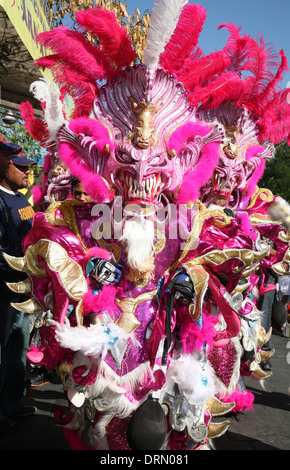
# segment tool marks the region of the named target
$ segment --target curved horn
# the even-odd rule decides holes
[[[11,303],[11,304],[16,310],[21,311],[25,313],[33,314],[39,312],[43,310],[40,304],[33,298],[21,303]]]
[[[230,423],[228,420],[220,423],[210,423],[208,427],[208,436],[206,437],[213,439],[222,436],[226,432],[229,427]]]
[[[26,294],[31,293],[31,282],[29,278],[28,278],[23,281],[21,281],[17,283],[6,283],[6,284],[9,288],[11,290],[16,293]]]
[[[13,269],[19,271],[24,271],[25,265],[25,258],[23,257],[17,257],[11,256],[3,252],[3,256],[9,266]]]
[[[209,412],[210,412],[212,416],[220,416],[228,413],[235,407],[236,403],[234,402],[225,403],[221,401],[217,398],[213,397],[209,399],[209,400],[207,408]]]

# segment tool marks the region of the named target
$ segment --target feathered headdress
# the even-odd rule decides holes
[[[205,110],[213,110],[227,102],[233,103],[241,113],[246,108],[250,113],[256,125],[260,144],[268,140],[275,143],[289,137],[290,106],[285,91],[277,90],[287,66],[287,60],[283,52],[279,55],[266,45],[263,38],[257,41],[247,35],[242,35],[241,29],[232,24],[222,24],[219,28],[226,27],[230,34],[226,45],[222,50],[205,55],[199,46],[199,37],[206,19],[206,11],[202,6],[191,4],[186,0],[156,0],[153,6],[143,59],[144,65],[147,70],[144,80],[148,80],[146,87],[150,90],[149,82],[156,78],[160,69],[182,84],[187,94],[189,105],[198,113]],[[59,99],[61,103],[66,95],[72,96],[74,107],[72,115],[66,118],[55,101],[56,91],[50,91],[46,102],[37,90],[40,86],[34,86],[34,92],[41,97],[45,114],[43,135],[49,140],[53,141],[60,127],[70,119],[87,118],[91,116],[93,104],[100,96],[100,91],[103,85],[113,80],[132,64],[135,54],[126,29],[118,24],[114,13],[100,8],[94,8],[89,10],[76,12],[76,21],[80,31],[72,31],[65,27],[61,26],[52,31],[42,33],[36,37],[43,46],[51,50],[51,54],[38,60],[37,64],[43,69],[50,69],[59,88]],[[40,122],[33,118],[28,105],[22,105],[22,114],[25,119],[27,129],[40,137]]]

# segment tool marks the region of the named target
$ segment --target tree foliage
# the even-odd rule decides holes
[[[54,26],[65,24],[70,20],[72,21],[72,28],[75,26],[74,17],[76,11],[96,7],[101,7],[114,12],[119,23],[125,27],[129,35],[131,41],[136,52],[136,56],[137,60],[141,61],[146,44],[147,29],[151,18],[147,10],[144,13],[142,17],[138,8],[130,15],[127,10],[127,2],[123,3],[118,0],[48,0],[47,4],[50,9],[51,18]]]
[[[28,158],[34,161],[37,161],[37,165],[35,173],[38,174],[41,166],[44,154],[44,150],[35,139],[32,138],[26,130],[21,119],[19,114],[19,116],[16,123],[10,126],[0,122],[0,134],[7,140],[12,143],[18,144],[22,147]],[[0,106],[0,112],[2,116],[8,111],[4,108]]]
[[[285,141],[280,144],[276,145],[276,153],[275,158],[266,164],[266,168],[262,179],[259,183],[259,188],[267,188],[271,190],[274,195],[280,196],[290,203],[290,148]]]

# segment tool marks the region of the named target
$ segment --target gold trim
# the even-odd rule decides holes
[[[77,222],[75,211],[73,206],[76,205],[80,206],[84,204],[83,203],[74,199],[68,199],[64,201],[59,201],[50,205],[45,213],[46,220],[52,225],[57,226],[64,226],[68,228],[77,236],[81,243],[84,250],[88,249],[87,248],[82,239],[80,234],[79,229]],[[63,217],[57,216],[56,213],[58,209],[62,213]]]
[[[258,333],[257,344],[258,349],[261,349],[263,345],[267,343],[270,339],[272,334],[272,326],[270,329],[267,334],[263,327],[260,327],[260,329]]]
[[[225,422],[217,423],[213,423],[211,422],[208,427],[208,436],[206,436],[210,439],[213,439],[222,436],[227,431],[230,425],[230,421],[223,421]]]
[[[16,293],[26,294],[31,293],[31,282],[29,278],[28,278],[23,281],[21,281],[17,283],[6,283],[6,284],[9,288],[11,290]]]
[[[222,251],[218,250],[213,250],[206,254],[191,260],[185,263],[186,266],[191,267],[204,264],[209,265],[213,265],[217,266],[222,264],[227,261],[234,258],[241,260],[245,266],[234,268],[233,272],[237,273],[243,271],[244,267],[248,267],[258,262],[267,255],[269,250],[267,246],[264,250],[260,251],[256,251],[245,249],[234,249],[230,248]]]
[[[217,227],[221,227],[225,226],[229,224],[231,220],[223,211],[218,209],[212,210],[207,209],[205,205],[201,201],[197,200],[196,205],[200,206],[198,211],[195,215],[193,222],[193,227],[190,233],[186,242],[185,247],[180,256],[178,260],[171,266],[170,270],[171,272],[175,270],[180,262],[184,259],[190,250],[194,245],[200,235],[204,221],[209,218],[213,216],[213,224]],[[200,262],[195,264],[201,264]]]
[[[260,196],[261,200],[267,202],[269,202],[273,200],[274,198],[273,194],[270,190],[266,188],[262,188],[256,187],[256,189],[251,198],[249,204],[247,208],[247,210],[253,207],[255,204],[259,196]]]
[[[26,313],[32,314],[37,313],[43,310],[42,306],[36,301],[37,300],[33,298],[21,303],[11,303],[11,307],[12,306],[17,310]]]
[[[236,403],[234,402],[225,403],[221,401],[216,397],[211,397],[208,401],[206,405],[206,409],[210,412],[212,416],[220,416],[228,413],[235,407]]]
[[[7,254],[3,252],[3,256],[8,265],[13,269],[17,271],[22,271],[23,273],[25,266],[25,261],[24,257],[15,257]]]
[[[256,367],[258,368],[252,372],[250,376],[256,380],[259,380],[266,379],[272,376],[272,372],[266,373],[268,372],[264,372],[260,367]]]
[[[157,294],[157,290],[153,290],[155,291],[146,292],[135,298],[115,299],[118,307],[121,311],[121,315],[117,321],[116,324],[125,331],[126,335],[132,332],[142,324],[139,321],[135,316],[135,310],[139,304],[145,302],[154,298]]]
[[[238,284],[235,288],[231,293],[231,296],[235,295],[237,293],[243,292],[251,285],[250,282],[248,282],[244,284]]]
[[[275,349],[273,349],[269,351],[265,351],[261,349],[262,350],[259,350],[260,355],[261,359],[261,361],[265,361],[270,359],[275,353]]]
[[[184,263],[184,266],[190,277],[194,285],[196,296],[196,302],[189,305],[189,309],[188,310],[191,317],[193,321],[197,321],[201,317],[202,313],[202,307],[204,298],[208,285],[209,278],[209,274],[205,271],[203,267],[199,265],[197,266],[192,266],[188,263]]]

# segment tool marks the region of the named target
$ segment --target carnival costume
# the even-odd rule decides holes
[[[237,58],[231,37],[226,48],[205,57],[197,44],[206,16],[204,8],[184,1],[158,1],[153,8],[143,64],[132,64],[135,54],[125,29],[117,23],[114,13],[97,8],[76,13],[79,28],[99,40],[89,42],[81,31],[71,31],[64,27],[38,35],[38,41],[54,53],[39,60],[38,66],[52,70],[61,92],[45,81],[35,83],[31,91],[43,101],[44,121],[32,116],[29,104],[21,105],[29,132],[43,142],[53,157],[61,160],[72,176],[78,176],[95,203],[83,204],[71,199],[57,202],[35,216],[33,228],[24,240],[24,258],[6,257],[7,262],[16,269],[27,273],[27,281],[9,287],[20,292],[31,293],[31,299],[15,306],[22,310],[42,315],[41,343],[31,351],[35,361],[59,372],[68,400],[68,412],[61,419],[72,448],[122,450],[146,449],[189,450],[210,448],[213,439],[228,430],[229,420],[215,423],[214,417],[226,414],[237,406],[230,396],[246,393],[239,386],[245,351],[249,351],[247,365],[253,378],[265,377],[259,366],[259,350],[267,336],[258,327],[246,333],[243,324],[248,312],[239,288],[241,281],[249,278],[269,252],[268,247],[261,247],[251,231],[242,229],[238,218],[229,216],[221,207],[207,208],[200,198],[221,158],[221,150],[228,142],[226,125],[216,117],[211,121],[203,116],[204,110],[215,110],[225,102],[237,102],[245,90],[245,83],[234,69]],[[63,103],[66,94],[73,96],[75,106],[72,118],[66,120]],[[251,157],[260,162],[259,155],[269,155],[269,149],[257,143]],[[251,173],[245,169],[247,183]]]

